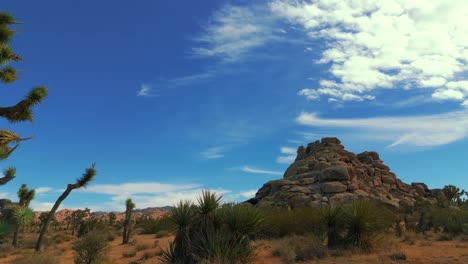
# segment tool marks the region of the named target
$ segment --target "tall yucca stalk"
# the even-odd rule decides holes
[[[122,244],[126,244],[129,242],[132,225],[131,220],[132,222],[132,213],[135,207],[135,205],[131,199],[130,198],[126,200],[126,206],[125,217],[123,225],[123,235]]]
[[[84,187],[86,187],[89,182],[93,180],[94,176],[96,175],[95,164],[92,164],[92,166],[86,169],[84,174],[79,178],[72,184],[68,184],[66,190],[62,194],[57,200],[49,213],[45,222],[42,226],[40,234],[35,248],[36,252],[40,251],[45,234],[50,223],[54,217],[57,210],[60,205],[68,196],[74,189],[78,189]]]

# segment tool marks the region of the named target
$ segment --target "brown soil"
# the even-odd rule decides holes
[[[338,264],[341,263],[371,263],[375,264],[386,263],[401,263],[420,264],[433,263],[435,264],[468,263],[468,242],[458,241],[432,241],[416,238],[410,243],[401,241],[401,239],[393,238],[389,238],[384,240],[377,250],[372,253],[346,252],[336,252],[332,256],[316,261],[304,262],[309,263]],[[119,236],[111,242],[107,252],[108,261],[104,263],[127,264],[133,261],[137,261],[141,260],[143,255],[147,254],[148,258],[137,263],[159,263],[157,255],[161,248],[166,248],[174,237],[155,238],[155,235],[135,235],[129,245],[121,245],[121,240]],[[266,264],[279,264],[284,262],[278,257],[274,257],[273,253],[278,244],[274,241],[263,240],[254,242],[257,249],[255,264],[265,263]],[[49,246],[46,251],[49,254],[59,257],[61,263],[68,264],[73,262],[73,250],[71,249],[73,241],[68,241]],[[0,258],[0,263],[11,263],[16,258],[20,256],[33,253],[33,243],[38,234],[24,234],[21,239],[27,248],[15,250],[6,257]],[[402,253],[407,256],[407,260],[400,262],[391,260],[389,256],[395,253]],[[136,252],[135,256],[125,258],[124,253]]]

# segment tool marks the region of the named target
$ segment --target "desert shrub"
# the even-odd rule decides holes
[[[316,207],[295,208],[289,211],[287,208],[275,207],[275,208],[261,210],[265,218],[264,224],[258,234],[259,237],[266,238],[280,238],[291,235],[303,235],[311,233],[318,236],[319,234],[323,233],[323,227],[320,216],[320,209]]]
[[[12,254],[15,250],[15,248],[9,243],[3,243],[5,244],[0,244],[0,258],[4,258]]]
[[[250,241],[255,233],[261,225],[263,217],[259,210],[247,204],[226,204],[221,206],[221,197],[209,191],[203,191],[201,195],[198,199],[198,204],[195,205],[188,201],[179,203],[178,206],[171,210],[170,218],[177,226],[176,235],[174,241],[168,249],[162,250],[162,254],[160,260],[165,263],[244,263],[251,259],[253,255],[253,251]]]
[[[166,237],[172,235],[172,232],[171,232],[167,230],[161,230],[157,232],[156,231],[155,237],[157,238],[161,238]]]
[[[152,219],[148,218],[142,219],[138,222],[137,227],[140,228],[142,233],[145,234],[157,234],[160,232],[172,233],[174,232],[176,227],[173,222],[172,222],[168,216],[164,216],[164,217],[157,219]]]
[[[443,208],[433,207],[430,211],[430,215],[433,220],[433,224],[447,233],[456,234],[454,235],[463,234],[468,234],[468,209],[463,208],[451,208],[453,207]]]
[[[77,264],[85,264],[96,263],[104,258],[105,254],[105,250],[108,244],[108,241],[105,236],[97,231],[92,231],[84,235],[77,240],[72,247],[75,252],[75,256],[74,261]]]
[[[70,236],[67,235],[62,233],[57,233],[59,234],[54,234],[50,239],[51,243],[58,244],[62,244],[60,243],[66,242],[71,240]]]
[[[344,241],[347,245],[361,249],[370,250],[375,246],[375,243],[378,239],[380,234],[391,226],[392,220],[391,213],[371,202],[367,200],[356,200],[344,207],[343,214],[341,215],[346,231],[346,235]]]
[[[389,255],[389,258],[393,261],[406,261],[407,257],[404,253],[400,252],[395,252],[397,253],[393,253]]]
[[[300,236],[294,235],[292,236],[286,237],[278,241],[276,247],[273,252],[273,255],[281,258],[284,263],[294,263],[303,262],[311,260],[316,260],[324,258],[328,256],[328,249],[323,245],[321,241],[312,237]]]
[[[137,250],[135,251],[140,251],[145,250],[150,248],[152,246],[149,244],[138,244],[135,249]]]
[[[122,253],[123,258],[130,258],[136,256],[137,251],[135,250],[128,250],[130,251],[126,251]]]
[[[140,258],[140,260],[146,260],[151,258],[154,257],[154,254],[150,252],[144,252]]]
[[[46,253],[33,253],[35,254],[31,255],[22,256],[16,259],[11,263],[14,264],[33,264],[31,263],[38,264],[59,264],[59,260],[57,257],[45,254]]]

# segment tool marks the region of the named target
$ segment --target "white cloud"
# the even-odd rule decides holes
[[[31,202],[30,207],[35,211],[50,211],[52,208],[54,204],[55,203],[49,202],[41,202],[34,200],[32,201]],[[59,208],[68,208],[62,204],[61,204]]]
[[[48,187],[38,187],[40,188],[36,188],[34,189],[36,194],[40,194],[45,193],[52,191],[52,188]]]
[[[277,157],[277,163],[284,164],[290,164],[294,162],[296,157],[297,152],[296,149],[289,147],[281,147],[280,150],[281,156]]]
[[[156,182],[143,182],[139,183],[105,184],[92,185],[84,189],[78,191],[81,193],[92,193],[108,195],[110,196],[110,200],[99,205],[85,205],[95,211],[107,211],[111,210],[124,211],[124,201],[128,198],[132,198],[138,208],[169,206],[173,205],[182,200],[190,200],[196,203],[196,198],[200,195],[203,189],[201,185],[197,184],[167,184]],[[231,191],[219,188],[217,189],[209,189],[220,195],[229,194]]]
[[[391,142],[389,146],[405,145],[420,146],[434,146],[447,144],[465,138],[468,134],[468,111],[457,111],[433,115],[409,116],[384,117],[364,118],[337,119],[331,118],[321,118],[315,113],[302,113],[295,119],[299,124],[317,127],[328,127],[350,129],[372,134],[385,135],[385,139]]]
[[[240,195],[245,198],[251,198],[255,197],[256,194],[258,190],[254,189],[252,190],[251,190],[240,192]]]
[[[266,6],[257,5],[249,6],[239,6],[227,5],[214,13],[210,21],[204,28],[204,34],[195,40],[201,45],[193,49],[193,53],[198,56],[213,57],[218,57],[227,62],[233,62],[241,60],[247,52],[254,48],[262,46],[268,42],[275,39],[275,35],[279,34],[284,35],[286,31],[279,29],[274,29],[272,25],[275,19]]]
[[[266,170],[259,169],[247,166],[244,166],[240,168],[241,171],[254,174],[258,174],[273,175],[283,175],[283,173],[282,172]]]
[[[460,21],[468,21],[468,0],[421,0],[417,1],[401,0],[369,0],[365,1],[343,0],[319,0],[313,1],[277,0],[269,4],[274,15],[286,19],[293,25],[299,25],[312,40],[325,40],[328,46],[322,53],[318,63],[329,63],[329,70],[334,80],[324,79],[317,89],[304,89],[299,93],[310,100],[315,100],[322,96],[340,100],[359,101],[373,98],[368,94],[376,89],[404,88],[408,89],[417,88],[438,89],[445,88],[449,90],[437,90],[433,96],[439,100],[468,99],[468,93],[459,91],[461,87],[454,87],[456,82],[468,82],[457,79],[468,74],[468,27],[460,26]]]
[[[137,92],[137,96],[142,97],[156,97],[157,95],[153,93],[153,90],[151,86],[146,84],[143,84]]]
[[[212,147],[200,152],[201,159],[217,159],[222,158],[224,157],[225,147]]]

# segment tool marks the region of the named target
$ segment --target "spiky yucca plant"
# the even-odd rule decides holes
[[[343,220],[347,233],[345,237],[345,242],[352,246],[363,250],[370,251],[374,246],[381,232],[391,225],[391,213],[386,209],[367,200],[356,200],[344,208]]]
[[[96,175],[95,164],[92,164],[92,167],[86,168],[85,173],[72,184],[68,184],[66,190],[62,194],[57,200],[49,213],[45,222],[42,226],[40,234],[38,240],[36,244],[35,251],[38,252],[40,251],[45,234],[50,223],[54,217],[57,210],[60,205],[68,196],[74,189],[78,189],[87,186],[89,182],[93,180],[94,176]]]
[[[326,232],[327,242],[328,248],[332,248],[338,245],[339,239],[339,229],[342,224],[344,211],[343,212],[343,207],[341,204],[337,205],[328,205],[328,204],[321,207],[320,213],[322,222],[325,226]]]
[[[36,190],[32,189],[31,190],[27,188],[26,184],[22,184],[20,188],[17,193],[19,199],[19,203],[20,208],[28,208],[30,202],[34,199],[35,195],[35,191]],[[20,229],[20,226],[28,225],[26,224],[22,224],[17,221],[16,220],[15,227],[15,231],[13,237],[12,245],[15,247],[17,246],[18,237]]]
[[[229,204],[221,206],[221,201],[222,197],[213,192],[203,191],[201,195],[197,200],[197,205],[193,205],[190,201],[180,202],[171,212],[171,219],[177,226],[177,231],[175,239],[173,243],[169,249],[165,251],[160,259],[165,263],[245,263],[250,261],[252,256],[253,250],[250,245],[250,238],[262,222],[263,218],[257,209],[250,206]]]

